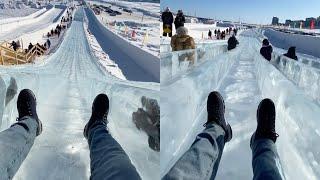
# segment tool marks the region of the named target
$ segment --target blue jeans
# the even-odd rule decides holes
[[[89,131],[88,140],[90,152],[91,165],[90,163],[91,171],[91,175],[90,179],[94,180],[115,179],[120,180],[124,180],[133,179],[131,180],[141,179],[135,168],[132,164],[129,158],[118,142],[109,134],[107,128],[106,130],[106,125],[102,124],[98,124],[94,126]]]
[[[278,154],[276,148],[275,144],[272,140],[268,139],[260,139],[256,140],[251,143],[252,155],[252,164],[254,176],[253,179],[256,180],[262,180],[266,179],[271,180],[279,180],[283,179],[279,171],[280,165],[279,161],[280,162]]]
[[[221,157],[224,147],[224,140],[225,132],[218,124],[212,123],[207,126],[204,131],[197,136],[195,141],[191,146],[182,156],[170,170],[163,178],[164,180],[191,179],[189,180],[197,179],[206,180],[210,179],[211,180],[215,179],[216,174],[218,169]],[[277,164],[279,161],[275,145],[271,140],[267,139],[255,140],[251,145],[253,156],[252,164],[253,168],[254,178],[255,180],[260,179],[266,179],[270,180],[274,179],[278,180],[283,178],[281,178]]]
[[[38,124],[37,124],[36,120],[28,116],[26,116],[22,118],[21,117],[20,121],[4,131],[0,132],[0,179],[12,179],[15,174],[24,160],[28,154],[33,144],[36,137],[36,133]]]

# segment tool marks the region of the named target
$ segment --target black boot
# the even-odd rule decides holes
[[[98,124],[100,123],[106,125],[107,125],[108,121],[107,119],[109,108],[109,100],[107,95],[105,94],[99,94],[94,100],[92,106],[92,113],[91,117],[89,121],[86,125],[84,129],[84,133],[83,133],[86,138],[88,138],[88,132],[93,126]]]
[[[262,139],[270,139],[274,142],[276,142],[277,137],[280,136],[276,133],[275,128],[275,119],[276,115],[275,108],[273,101],[269,99],[265,99],[260,102],[260,103],[257,110],[257,128],[253,138],[255,139],[253,140]]]
[[[227,142],[231,140],[232,138],[232,130],[230,125],[226,123],[224,116],[225,111],[225,107],[223,99],[219,92],[214,91],[209,94],[207,102],[207,107],[208,117],[207,121],[205,125],[207,125],[214,122],[223,128],[225,132],[225,142]]]
[[[37,121],[38,125],[37,131],[36,133],[37,137],[42,131],[42,124],[38,117],[36,110],[36,98],[32,91],[28,89],[22,89],[24,90],[20,91],[17,102],[17,108],[19,115],[17,121],[19,121],[17,124],[21,125],[28,130],[28,127],[22,123],[21,124],[22,117],[29,116],[33,118]]]

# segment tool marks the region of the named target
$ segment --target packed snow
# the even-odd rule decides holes
[[[14,40],[20,38],[20,37],[25,39],[25,37],[29,34],[31,38],[27,38],[28,40],[29,41],[34,39],[37,40],[40,38],[50,30],[51,30],[52,26],[58,21],[58,16],[59,18],[63,9],[57,8],[52,8],[41,14],[38,16],[33,17],[25,19],[25,18],[15,20],[8,23],[1,24],[0,33],[0,41],[9,41]],[[25,45],[26,45],[30,42],[26,42]]]
[[[0,67],[0,76],[4,81],[5,87],[1,86],[0,108],[3,112],[0,130],[7,129],[15,120],[17,116],[16,103],[17,95],[4,108],[2,103],[4,99],[3,95],[10,83],[10,78],[15,79],[19,91],[27,87],[36,93],[37,101],[37,109],[39,117],[43,124],[43,132],[36,140],[30,152],[17,173],[14,179],[52,179],[89,179],[90,173],[90,166],[88,145],[83,135],[83,129],[91,114],[92,101],[98,93],[106,93],[110,99],[109,123],[108,127],[111,134],[122,146],[137,169],[142,179],[159,179],[159,168],[160,154],[150,149],[148,145],[148,137],[146,133],[138,130],[132,120],[132,113],[141,107],[141,97],[144,96],[159,100],[159,83],[124,81],[108,73],[96,57],[86,37],[86,29],[84,25],[84,10],[81,8],[76,11],[74,20],[59,48],[43,62],[35,64],[28,64],[10,67]]]
[[[280,136],[276,144],[280,158],[281,170],[287,179],[320,179],[320,160],[318,156],[320,152],[319,140],[320,124],[318,120],[320,113],[320,106],[301,89],[290,80],[274,66],[266,61],[259,53],[261,42],[258,35],[255,31],[248,30],[243,32],[238,39],[240,43],[237,48],[231,51],[209,56],[201,63],[190,65],[189,69],[167,83],[161,86],[160,96],[161,100],[161,152],[160,173],[163,177],[173,165],[190,146],[198,133],[204,129],[203,125],[206,120],[206,102],[208,94],[214,90],[218,90],[224,98],[226,107],[225,117],[233,129],[233,138],[225,147],[216,179],[252,179],[253,175],[251,165],[252,155],[249,143],[252,134],[256,127],[256,110],[260,101],[264,98],[270,98],[275,102],[277,114],[276,125],[276,130]],[[178,52],[173,52],[170,57],[174,58]],[[177,69],[172,61],[172,70]],[[309,74],[303,74],[302,78]],[[299,170],[296,169],[299,163]],[[319,82],[314,82],[319,86]]]
[[[16,17],[20,17],[27,16],[39,10],[40,7],[33,3],[28,4],[21,2],[23,1],[9,0],[1,0],[0,5],[0,19],[7,18]]]

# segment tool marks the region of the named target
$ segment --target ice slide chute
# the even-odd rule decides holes
[[[263,98],[271,98],[275,102],[277,114],[276,129],[280,136],[277,142],[277,147],[280,157],[280,169],[287,179],[320,179],[319,167],[320,161],[317,156],[320,152],[320,146],[315,145],[319,140],[320,122],[316,119],[320,114],[320,107],[313,101],[300,89],[289,80],[276,68],[262,58],[257,50],[260,45],[256,39],[256,34],[251,31],[246,31],[239,39],[240,44],[235,50],[218,55],[212,59],[208,59],[198,66],[193,67],[191,71],[187,71],[166,85],[161,87],[161,129],[165,129],[161,134],[161,159],[160,172],[162,176],[166,173],[191,144],[196,136],[203,128],[203,124],[206,119],[206,98],[210,91],[217,90],[223,95],[226,105],[226,118],[232,126],[234,137],[225,147],[216,179],[249,179],[253,177],[251,165],[251,151],[249,145],[250,138],[256,127],[256,110],[259,103]],[[302,169],[297,171],[296,164]],[[174,129],[171,123],[175,124]]]
[[[14,179],[23,179],[26,177],[37,180],[48,179],[88,179],[90,174],[90,169],[88,145],[82,134],[84,126],[91,114],[91,104],[95,96],[100,93],[105,93],[110,97],[109,130],[113,136],[121,145],[127,153],[143,179],[155,179],[159,178],[159,153],[150,149],[148,145],[148,137],[146,133],[138,130],[132,121],[132,112],[136,111],[141,106],[141,97],[144,96],[159,100],[159,84],[138,82],[123,81],[116,78],[103,71],[99,64],[97,59],[91,54],[89,45],[85,35],[83,23],[84,12],[83,9],[78,9],[75,14],[75,18],[62,43],[55,53],[49,56],[43,63],[35,64],[27,64],[14,67],[0,67],[0,74],[1,78],[6,79],[15,78],[18,89],[18,93],[21,89],[28,88],[34,91],[37,98],[38,104],[37,110],[39,117],[42,121],[43,125],[43,133],[37,138],[33,147],[28,156],[17,173]],[[8,128],[15,120],[17,116],[16,106],[17,94],[4,109],[1,126],[1,130]],[[10,83],[6,83],[7,88]],[[0,97],[2,99],[6,97]]]

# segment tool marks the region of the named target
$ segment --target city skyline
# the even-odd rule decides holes
[[[236,21],[240,21],[248,23],[259,24],[271,24],[272,17],[278,17],[280,23],[285,23],[286,19],[295,20],[304,20],[307,18],[312,17],[316,18],[320,16],[320,11],[319,13],[318,7],[320,7],[320,0],[308,0],[308,4],[304,1],[300,0],[270,0],[266,3],[256,0],[255,1],[249,0],[242,0],[241,2],[236,0],[223,1],[209,0],[203,0],[199,1],[191,0],[184,0],[182,4],[180,0],[161,0],[161,9],[168,7],[174,11],[181,9],[187,14],[189,15],[222,20]]]

